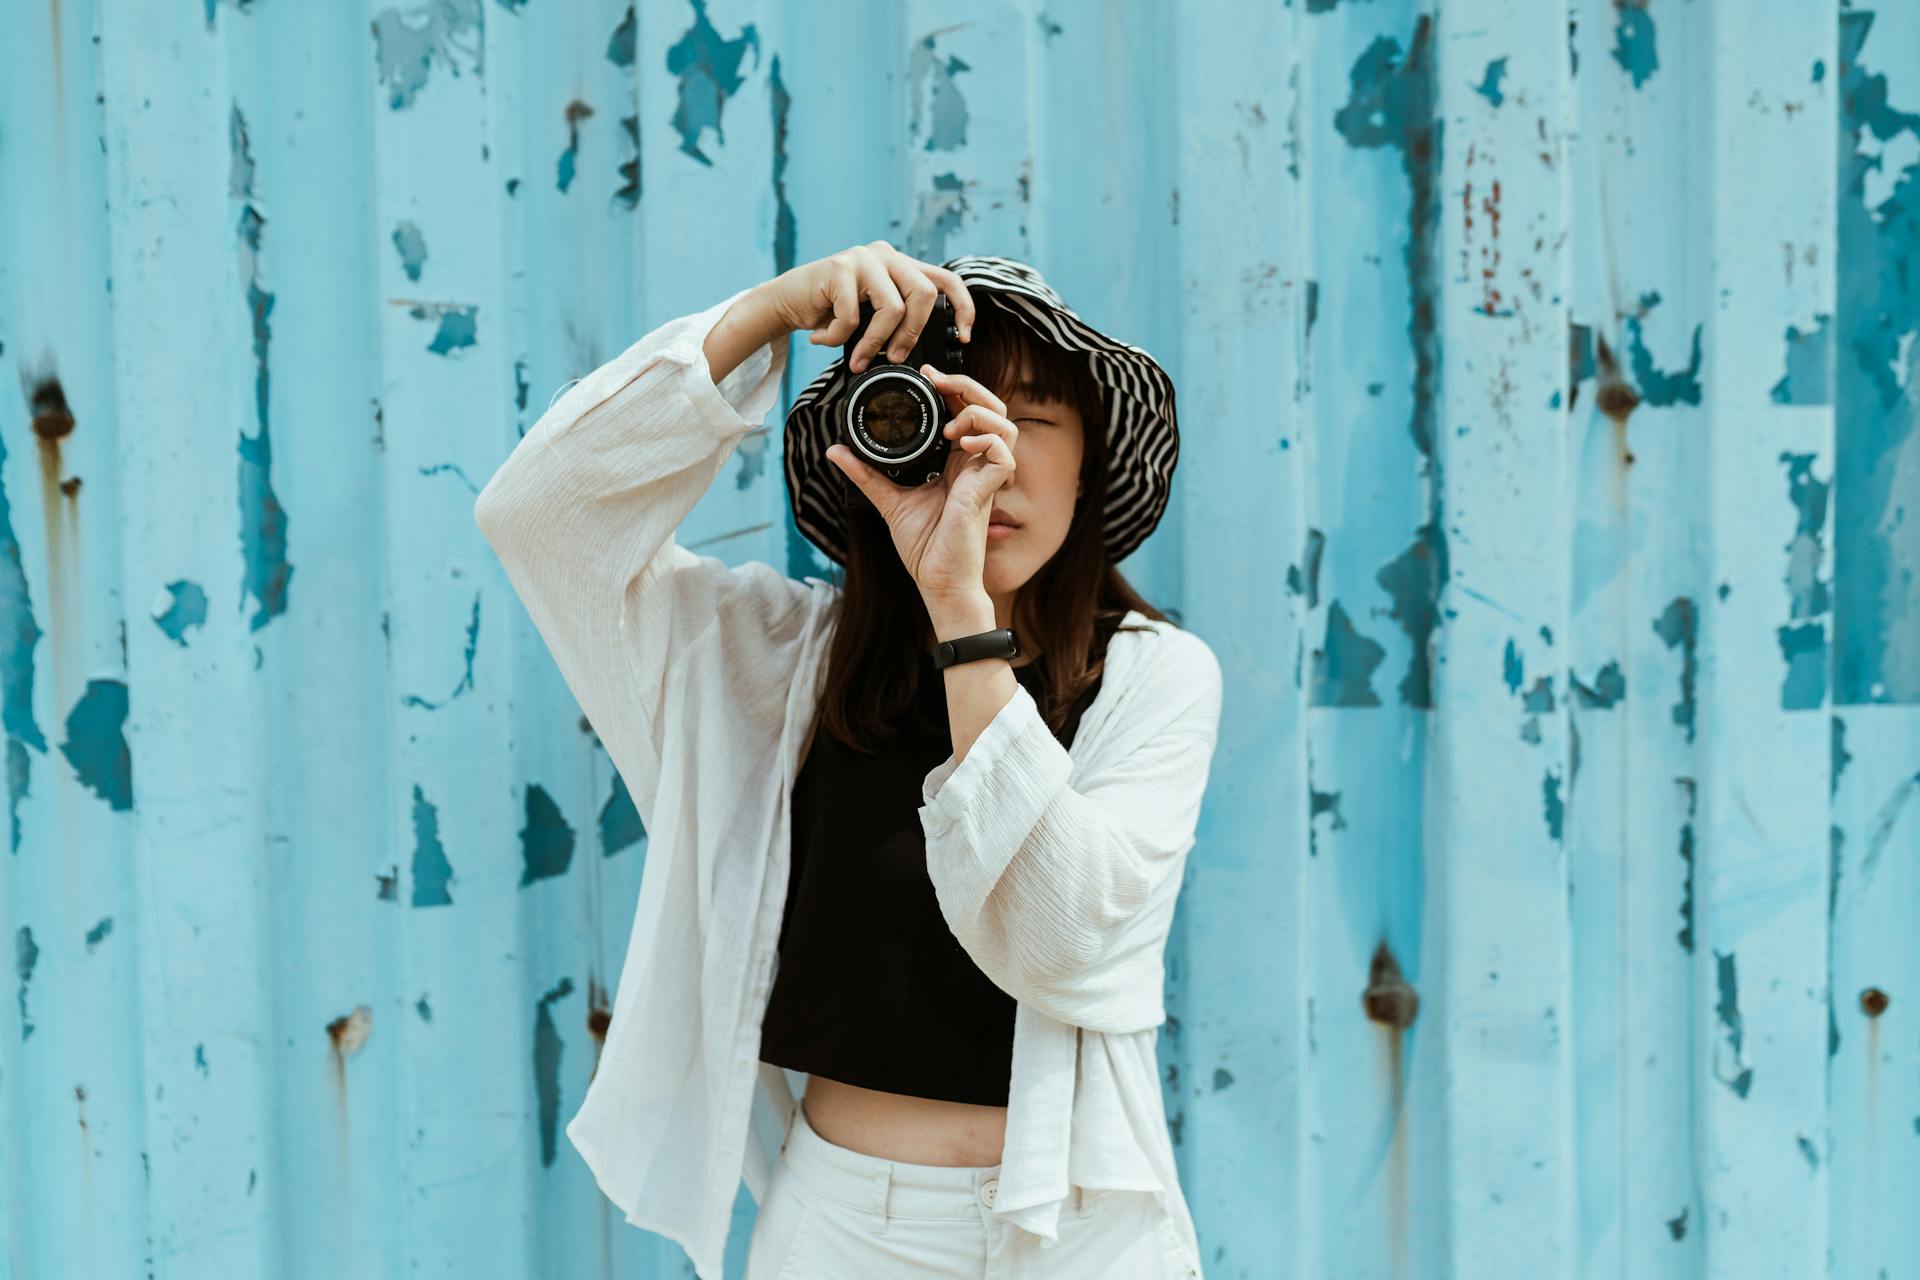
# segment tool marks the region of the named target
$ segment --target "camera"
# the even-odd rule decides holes
[[[884,348],[875,354],[867,369],[856,375],[842,397],[838,421],[838,437],[868,465],[903,487],[934,483],[942,474],[951,447],[943,429],[952,416],[942,395],[918,369],[923,362],[945,373],[962,371],[963,353],[950,299],[940,294],[909,356],[898,364],[888,361]],[[858,327],[843,349],[850,367],[855,347],[868,330],[874,310],[870,302],[861,301]]]

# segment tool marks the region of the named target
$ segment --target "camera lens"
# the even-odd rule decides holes
[[[921,406],[918,400],[903,389],[895,387],[881,390],[864,404],[863,422],[868,432],[877,444],[889,451],[899,451],[910,447],[918,434],[923,418]]]

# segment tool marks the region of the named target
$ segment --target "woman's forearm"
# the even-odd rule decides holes
[[[705,339],[703,349],[712,380],[716,385],[741,364],[751,353],[770,342],[786,337],[789,331],[772,311],[760,286],[749,291],[724,313]]]

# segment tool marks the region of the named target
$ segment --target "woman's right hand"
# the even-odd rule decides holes
[[[856,374],[865,370],[884,346],[891,361],[900,362],[912,351],[940,293],[948,294],[962,342],[969,341],[976,310],[962,277],[947,268],[910,257],[881,239],[794,267],[762,285],[763,300],[787,332],[809,330],[811,344],[837,346],[846,343],[858,327],[860,303],[867,300],[874,309],[872,321],[854,349],[848,368]]]

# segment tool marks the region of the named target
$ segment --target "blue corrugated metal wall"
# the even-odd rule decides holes
[[[473,495],[556,389],[663,320],[841,246],[883,236],[929,260],[975,250],[1030,257],[1088,319],[1162,354],[1179,383],[1185,444],[1175,504],[1128,572],[1215,646],[1234,692],[1179,921],[1162,1053],[1170,1113],[1211,1276],[1904,1277],[1920,1262],[1920,488],[1920,5],[1700,0],[1319,0],[1266,4],[766,5],[695,0],[415,0],[344,7],[280,0],[54,3],[10,7],[0,45],[0,693],[8,793],[0,907],[13,962],[0,1028],[0,1276],[685,1275],[679,1249],[622,1225],[560,1133],[591,1070],[645,855],[645,833],[471,521]],[[750,438],[681,536],[719,554],[823,572],[785,513],[776,430]],[[830,354],[796,342],[791,396]],[[731,1263],[741,1262],[753,1208],[743,1190]]]

